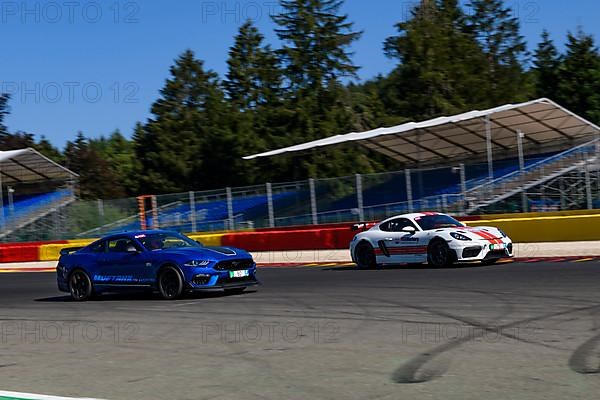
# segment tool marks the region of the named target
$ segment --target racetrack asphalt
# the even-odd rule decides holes
[[[417,267],[360,271],[350,267],[296,268],[266,268],[258,271],[263,285],[242,295],[202,294],[169,303],[150,294],[106,295],[86,303],[75,303],[56,290],[54,273],[0,274],[0,390],[107,399],[385,399],[416,398],[473,399],[592,399],[600,392],[600,260],[575,263],[514,263],[488,267],[473,265],[444,269]]]

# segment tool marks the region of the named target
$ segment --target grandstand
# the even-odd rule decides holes
[[[38,182],[35,191],[27,192],[24,183],[15,191],[11,209],[8,205],[6,189],[1,208],[4,214],[4,233],[17,240],[35,240],[74,237],[96,237],[106,234],[150,227],[166,228],[185,232],[274,227],[381,219],[394,214],[415,211],[443,211],[455,214],[481,214],[497,212],[547,211],[600,208],[600,165],[598,158],[600,143],[600,128],[546,98],[534,101],[421,122],[332,137],[248,157],[249,159],[316,150],[321,147],[353,142],[394,158],[401,169],[391,172],[271,184],[197,192],[190,192],[144,197],[151,200],[141,211],[138,198],[110,200],[74,201],[73,185],[65,183],[75,180],[77,176],[60,167],[62,183],[41,190]],[[6,182],[9,176],[1,175]]]
[[[75,189],[78,175],[63,167],[31,148],[17,150],[0,151],[0,237],[4,240],[13,239],[16,232],[33,224],[71,203],[75,200]]]
[[[524,103],[506,105],[483,111],[474,111],[449,117],[441,117],[429,121],[408,123],[393,127],[340,135],[245,157],[251,159],[315,150],[327,146],[355,143],[392,158],[406,168],[404,182],[384,183],[384,185],[405,186],[405,205],[396,203],[393,211],[405,210],[409,211],[433,207],[448,209],[458,213],[468,213],[499,211],[527,211],[533,208],[552,207],[562,209],[573,207],[592,208],[598,200],[599,182],[598,156],[600,128],[548,99],[544,98]],[[454,168],[478,170],[478,161],[487,163],[487,174],[467,181],[464,172],[459,185],[445,184],[453,180],[436,171],[434,179],[427,179],[423,168]],[[416,195],[413,180],[414,170],[418,170],[418,176],[420,189]],[[434,181],[434,190],[424,190],[423,180]],[[453,204],[443,204],[449,195],[454,199]],[[363,215],[365,203],[363,198],[355,203],[363,203]],[[378,207],[390,207],[379,202]]]

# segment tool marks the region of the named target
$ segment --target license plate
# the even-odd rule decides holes
[[[495,244],[490,245],[490,249],[493,250],[501,250],[506,249],[506,244],[502,243],[503,244]]]
[[[229,274],[230,278],[239,278],[248,277],[249,275],[249,271],[247,270],[240,270],[238,271],[230,271]]]

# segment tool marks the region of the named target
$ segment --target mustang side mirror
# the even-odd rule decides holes
[[[137,248],[135,246],[131,245],[129,245],[126,250],[128,254],[129,253],[137,253],[139,252]]]
[[[416,231],[417,230],[413,227],[411,226],[407,226],[402,229],[402,232],[414,234]]]

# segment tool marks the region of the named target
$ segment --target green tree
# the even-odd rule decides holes
[[[483,105],[487,100],[485,89],[487,82],[486,78],[481,72],[486,66],[485,56],[478,44],[471,35],[465,32],[464,15],[456,1],[424,2],[413,9],[411,19],[396,25],[399,34],[386,40],[384,47],[387,57],[399,60],[399,66],[385,79],[380,82],[382,100],[390,114],[407,119],[422,120],[455,113]]]
[[[270,46],[263,44],[265,38],[249,20],[241,26],[236,36],[234,45],[230,48],[228,61],[228,71],[223,85],[229,101],[234,107],[241,111],[245,111],[256,108],[262,105],[274,105],[278,102],[281,88],[281,75],[279,67],[279,61]]]
[[[220,187],[230,184],[241,171],[236,171],[234,160],[238,158],[239,150],[235,148],[234,141],[227,120],[227,111],[216,73],[204,69],[203,62],[196,59],[192,51],[188,50],[179,57],[171,68],[171,75],[161,91],[161,96],[152,106],[151,111],[153,116],[142,128],[138,127],[134,136],[136,153],[141,165],[141,179],[144,191],[152,193],[163,193],[213,187]]]
[[[544,30],[542,34],[542,40],[538,45],[534,55],[533,70],[535,82],[536,97],[545,97],[553,99],[557,99],[558,92],[559,72],[561,64],[561,57],[548,31]]]
[[[281,52],[289,79],[293,89],[315,89],[328,86],[330,82],[336,82],[343,77],[354,77],[359,68],[352,61],[352,54],[348,50],[352,43],[360,38],[362,32],[352,31],[353,23],[348,21],[348,16],[338,14],[344,1],[340,0],[282,0],[281,5],[283,12],[273,18],[275,22],[279,27],[276,32],[280,40],[284,42]]]
[[[580,29],[576,34],[568,33],[567,50],[559,72],[559,79],[557,101],[572,111],[587,118],[596,123],[600,122],[600,56],[593,37],[585,33]]]
[[[117,130],[107,137],[102,136],[98,139],[90,140],[90,147],[99,153],[104,160],[106,160],[119,178],[119,184],[123,186],[128,195],[133,195],[137,194],[139,189],[138,180],[139,165],[136,156],[133,142],[128,140]]]
[[[84,199],[108,199],[124,197],[125,191],[117,175],[109,162],[103,158],[101,154],[94,148],[90,145],[90,141],[79,131],[75,140],[67,142],[65,150],[65,166],[75,172],[79,174],[80,196]]]
[[[49,158],[53,161],[61,164],[65,161],[63,156],[59,149],[58,149],[50,143],[44,135],[42,135],[39,141],[32,146],[38,151],[45,156]]]
[[[489,98],[489,106],[495,106],[505,103],[527,100],[531,91],[528,80],[523,68],[523,63],[527,58],[527,51],[526,42],[520,32],[520,25],[511,8],[505,6],[503,0],[470,0],[467,6],[473,9],[467,21],[467,29],[479,42],[487,58],[487,65],[486,72],[490,87],[487,97]]]

